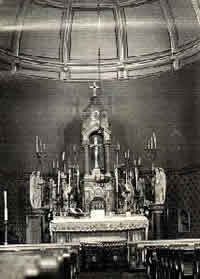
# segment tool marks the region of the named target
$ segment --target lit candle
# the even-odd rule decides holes
[[[115,174],[116,186],[116,191],[118,194],[118,169],[116,166],[115,170]]]
[[[127,155],[128,160],[129,159],[130,153],[130,152],[128,148]]]
[[[138,175],[139,177],[138,169],[136,166],[134,170],[135,172],[135,179],[136,187],[136,191],[138,188]]]
[[[36,153],[39,153],[39,140],[37,135],[36,138]]]
[[[73,147],[73,151],[76,152],[76,145],[74,143]]]
[[[157,141],[155,133],[153,131],[153,138],[155,150],[157,147]]]
[[[58,172],[58,193],[59,195],[60,187],[60,169]]]
[[[139,157],[138,160],[138,166],[142,165],[141,164],[141,157]]]
[[[52,164],[54,170],[55,168],[55,161],[53,159]]]
[[[77,174],[78,178],[80,174],[79,170],[79,167],[77,167]]]
[[[121,144],[117,143],[117,150],[120,150],[120,145]]]
[[[62,161],[66,160],[65,159],[65,152],[62,152]]]
[[[150,142],[150,148],[153,149],[153,137],[151,137]]]
[[[119,153],[117,149],[116,156],[116,163],[118,167],[119,161]]]
[[[64,173],[66,173],[66,164],[64,162]]]
[[[77,167],[77,189],[79,185],[79,178],[80,172],[79,171],[79,167]]]
[[[7,200],[7,191],[4,191],[4,221],[8,221],[8,215]]]
[[[69,169],[69,186],[71,186],[71,169]]]
[[[43,152],[43,146],[41,138],[39,138],[39,151],[42,152]]]

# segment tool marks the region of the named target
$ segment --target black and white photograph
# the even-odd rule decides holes
[[[0,0],[0,279],[196,279],[200,278],[200,65],[200,0]]]

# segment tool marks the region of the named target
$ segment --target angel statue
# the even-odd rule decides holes
[[[31,206],[35,209],[41,208],[42,206],[42,186],[44,183],[44,181],[42,177],[41,176],[40,171],[34,171],[30,176],[30,200]]]
[[[154,197],[155,204],[164,204],[166,196],[166,176],[165,172],[163,168],[157,168],[159,167],[153,169],[155,173],[152,179],[152,189],[155,199]]]
[[[131,210],[134,202],[134,197],[135,195],[133,187],[131,183],[129,182],[128,182],[124,184],[124,189],[122,193],[122,197],[124,198],[124,205],[123,210],[126,212]]]
[[[66,181],[66,179],[62,179],[63,196],[63,200],[64,208],[66,211],[70,206],[71,201],[72,197],[72,189],[71,185],[69,185]]]

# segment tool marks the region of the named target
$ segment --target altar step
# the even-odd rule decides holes
[[[146,273],[144,272],[135,272],[131,273],[127,272],[119,272],[109,271],[105,272],[101,271],[103,272],[81,272],[79,276],[79,279],[115,279],[147,279]]]

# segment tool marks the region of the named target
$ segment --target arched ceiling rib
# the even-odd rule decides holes
[[[192,61],[199,56],[200,44],[200,37],[195,29],[200,23],[200,5],[198,0],[176,0],[179,1],[187,1],[188,9],[193,9],[196,19],[190,15],[188,19],[193,35],[188,36],[185,31],[177,29],[176,21],[180,25],[181,11],[176,7],[172,9],[175,0],[107,0],[99,1],[100,5],[102,41],[99,47],[95,38],[98,29],[94,26],[98,16],[97,7],[98,1],[90,0],[18,0],[19,6],[15,13],[16,18],[14,26],[0,25],[0,32],[6,32],[6,27],[12,34],[12,48],[5,48],[0,45],[0,70],[5,68],[17,73],[43,76],[68,80],[94,80],[98,78],[98,57],[89,56],[93,53],[98,53],[98,48],[101,47],[100,71],[102,79],[122,79],[139,77],[178,68]],[[80,26],[80,30],[74,34],[75,18],[82,17],[84,13],[85,18],[81,21],[83,25],[77,22],[75,27]],[[90,39],[90,28],[95,28],[94,37]],[[85,37],[81,40],[79,36],[83,30]],[[9,4],[6,9],[11,9],[11,0],[7,0]],[[79,58],[73,57],[72,53],[79,53]],[[180,30],[182,32],[180,41],[179,36]],[[82,46],[84,45],[88,47],[87,51]],[[187,35],[185,42],[183,35]],[[169,47],[167,41],[171,42]],[[58,51],[58,56],[54,55]],[[178,10],[179,14],[175,15]],[[37,8],[37,12],[33,10]]]

